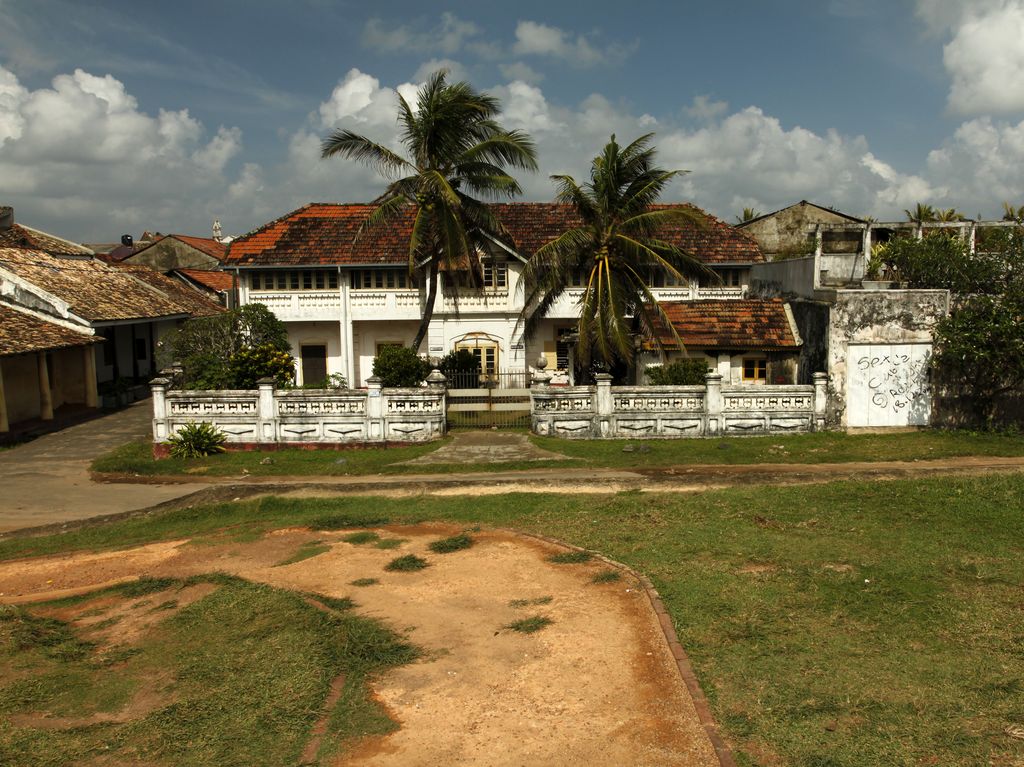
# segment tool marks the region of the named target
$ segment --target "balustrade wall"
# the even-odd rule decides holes
[[[269,380],[261,380],[256,391],[216,391],[172,390],[168,379],[158,378],[151,382],[153,397],[153,437],[155,443],[163,443],[188,423],[207,422],[226,434],[228,443],[263,445],[268,444],[416,442],[438,439],[446,433],[446,392],[443,375],[437,374],[427,388],[382,388],[379,379],[370,378],[367,390],[280,390]]]
[[[814,374],[815,385],[757,385],[723,386],[721,374],[709,373],[704,386],[611,387],[611,376],[600,373],[596,387],[549,387],[541,375],[531,390],[532,428],[537,435],[573,438],[665,438],[735,434],[761,434],[814,431],[824,429],[827,376],[823,373]]]

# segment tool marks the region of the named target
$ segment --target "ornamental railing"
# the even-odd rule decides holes
[[[543,375],[536,377],[531,392],[531,411],[532,429],[537,435],[571,438],[664,438],[734,434],[762,434],[824,430],[827,378],[825,373],[815,373],[813,385],[763,385],[723,386],[720,373],[708,373],[705,386],[612,387],[610,375],[598,374],[596,387],[550,387]]]
[[[157,378],[151,382],[153,409],[153,438],[155,443],[164,443],[188,423],[208,422],[226,435],[228,443],[243,445],[411,442],[430,441],[444,436],[446,429],[446,390],[444,376],[434,370],[425,388],[382,388],[378,377],[369,378],[366,390],[279,390],[271,379],[260,380],[257,390],[229,391],[173,390],[169,379]]]

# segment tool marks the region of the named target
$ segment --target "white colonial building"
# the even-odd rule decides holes
[[[408,234],[411,220],[360,233],[360,228],[374,207],[366,204],[309,204],[232,241],[223,267],[236,275],[239,303],[264,303],[286,324],[297,364],[297,383],[313,383],[337,372],[355,386],[366,387],[376,353],[387,344],[408,345],[417,332],[424,305],[424,280],[408,273]],[[461,275],[444,272],[425,346],[420,351],[437,358],[457,349],[469,349],[480,358],[484,374],[527,372],[542,354],[547,360],[547,370],[568,372],[570,347],[566,341],[578,315],[579,290],[569,290],[552,309],[535,337],[525,340],[516,325],[525,299],[519,285],[523,265],[538,248],[578,222],[570,206],[550,203],[512,203],[493,206],[511,236],[508,241],[494,239],[483,257],[482,289],[460,287]],[[719,274],[722,282],[711,285],[653,283],[660,302],[690,305],[690,311],[672,310],[686,321],[677,328],[690,356],[704,356],[728,383],[798,383],[797,356],[800,339],[787,306],[782,302],[745,300],[750,267],[765,260],[753,238],[692,207],[704,220],[703,225],[674,226],[663,235],[685,251],[696,255]],[[758,318],[771,317],[767,325]]]

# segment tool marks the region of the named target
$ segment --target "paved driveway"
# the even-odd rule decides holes
[[[92,483],[88,475],[88,467],[93,458],[127,441],[150,435],[151,402],[143,401],[119,412],[43,436],[33,441],[0,452],[0,531],[58,523],[145,508],[204,488],[204,484],[147,485]]]

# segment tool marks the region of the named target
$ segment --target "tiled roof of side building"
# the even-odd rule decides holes
[[[129,272],[133,277],[144,282],[164,294],[183,310],[193,317],[211,316],[225,311],[224,307],[195,290],[172,278],[164,275],[149,267],[142,265],[132,265],[122,264],[113,268]]]
[[[8,228],[0,229],[0,247],[7,247],[40,250],[48,253],[60,255],[94,255],[94,251],[84,246],[21,224],[15,223]]]
[[[36,250],[0,248],[0,267],[66,302],[74,313],[91,322],[139,320],[192,314],[195,306],[150,281],[137,278],[129,269],[86,258],[59,257]],[[195,292],[153,272],[158,277],[171,283],[175,290],[180,290],[192,300],[199,299],[209,303]]]
[[[162,242],[169,239],[177,240],[219,261],[224,261],[228,245],[211,238],[198,237],[176,234],[172,234],[159,237],[154,241],[141,246],[137,246],[129,252],[122,252],[113,257],[112,260],[121,261],[129,257],[137,255],[148,249],[158,245]]]
[[[800,344],[794,333],[783,299],[743,299],[739,300],[708,300],[677,302],[665,302],[661,304],[684,345],[691,348],[703,348],[760,350],[797,349]],[[665,332],[661,341],[667,346],[674,346],[674,340]]]
[[[225,292],[232,289],[234,276],[231,273],[217,270],[177,269],[174,273],[183,275],[192,281],[205,287],[210,290],[218,292]]]
[[[316,203],[307,205],[234,240],[229,247],[226,263],[234,266],[287,265],[406,264],[408,259],[408,242],[413,220],[412,209],[391,223],[357,234],[375,206],[368,204],[341,204]],[[685,251],[696,255],[708,264],[757,263],[765,261],[758,245],[751,237],[693,206],[682,205],[694,213],[700,223],[668,225],[663,236]],[[492,205],[511,237],[511,246],[523,257],[530,257],[541,246],[580,222],[570,206],[556,203],[505,203]]]
[[[92,344],[103,340],[95,336],[86,334],[40,318],[4,304],[0,304],[0,357],[58,349]]]

